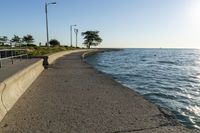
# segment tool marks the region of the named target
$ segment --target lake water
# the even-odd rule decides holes
[[[167,108],[175,114],[178,120],[188,128],[195,128],[200,129],[200,50],[196,49],[125,49],[121,51],[117,51],[101,53],[95,55],[87,58],[87,61],[97,69],[103,72],[111,75],[115,80],[141,94],[147,99],[152,102],[162,107]]]

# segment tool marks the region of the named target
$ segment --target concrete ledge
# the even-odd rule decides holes
[[[82,49],[84,50],[75,50],[65,51],[53,54],[48,56],[48,63],[51,64],[57,59],[60,57],[64,56],[65,55],[78,52],[83,52],[88,50],[86,49]]]
[[[6,87],[2,93],[2,101],[5,106],[5,107],[8,112],[19,98],[33,82],[40,74],[43,70],[44,68],[42,64],[43,62],[43,60],[42,59],[37,62],[23,70],[17,73],[11,77],[5,80],[4,83],[6,86]]]
[[[0,121],[3,119],[6,114],[12,107],[17,101],[20,97],[33,82],[39,75],[43,70],[44,68],[42,64],[43,62],[42,58],[41,60],[40,60],[28,67],[18,72],[12,76],[2,82],[0,86],[0,94],[1,98],[0,105]]]
[[[3,105],[2,99],[2,95],[4,90],[6,86],[4,83],[0,83],[0,120],[2,120],[5,115],[6,115],[7,111],[4,104]]]
[[[41,73],[44,69],[43,63],[43,59],[40,60],[26,68],[18,72],[12,76],[0,83],[0,121],[3,119],[6,114],[14,105],[17,101],[29,87],[37,78]],[[52,64],[55,60],[65,55],[77,52],[82,52],[87,50],[72,50],[70,51],[66,51],[60,52],[50,55],[47,56],[48,60],[48,64]]]

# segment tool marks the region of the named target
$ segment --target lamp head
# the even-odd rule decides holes
[[[74,29],[74,32],[77,33],[78,33],[78,29]]]
[[[50,3],[56,5],[58,3],[55,2]]]

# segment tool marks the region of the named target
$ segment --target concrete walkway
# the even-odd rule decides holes
[[[23,69],[38,61],[40,59],[22,59],[21,61],[18,59],[14,59],[14,63],[12,64],[10,60],[8,60],[10,61],[6,60],[7,62],[4,61],[2,64],[3,65],[1,69],[0,67],[0,82],[1,82],[13,75]]]
[[[0,132],[6,132],[40,133],[188,133],[192,132],[196,133],[198,131],[191,131],[180,126],[172,116],[165,111],[156,107],[155,105],[150,103],[131,90],[122,86],[114,81],[109,77],[95,70],[89,65],[81,60],[80,53],[66,56],[57,60],[49,69],[45,70],[19,100],[17,103],[6,116],[1,123]]]

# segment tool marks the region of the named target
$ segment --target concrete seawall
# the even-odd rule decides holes
[[[6,79],[2,82],[0,84],[0,121],[2,120],[7,113],[13,106],[26,90],[37,78],[44,69],[43,64],[43,59],[40,60],[26,68],[18,72],[10,77]],[[48,63],[51,64],[57,59],[65,55],[77,52],[85,51],[87,50],[74,50],[70,51],[66,51],[60,52],[50,55],[48,55]]]
[[[39,75],[43,70],[44,68],[42,64],[43,62],[43,60],[42,59],[37,62],[26,68],[18,72],[12,76],[6,79],[2,82],[0,84],[0,121],[3,119],[6,114],[12,107],[16,102],[18,99],[32,83]]]

